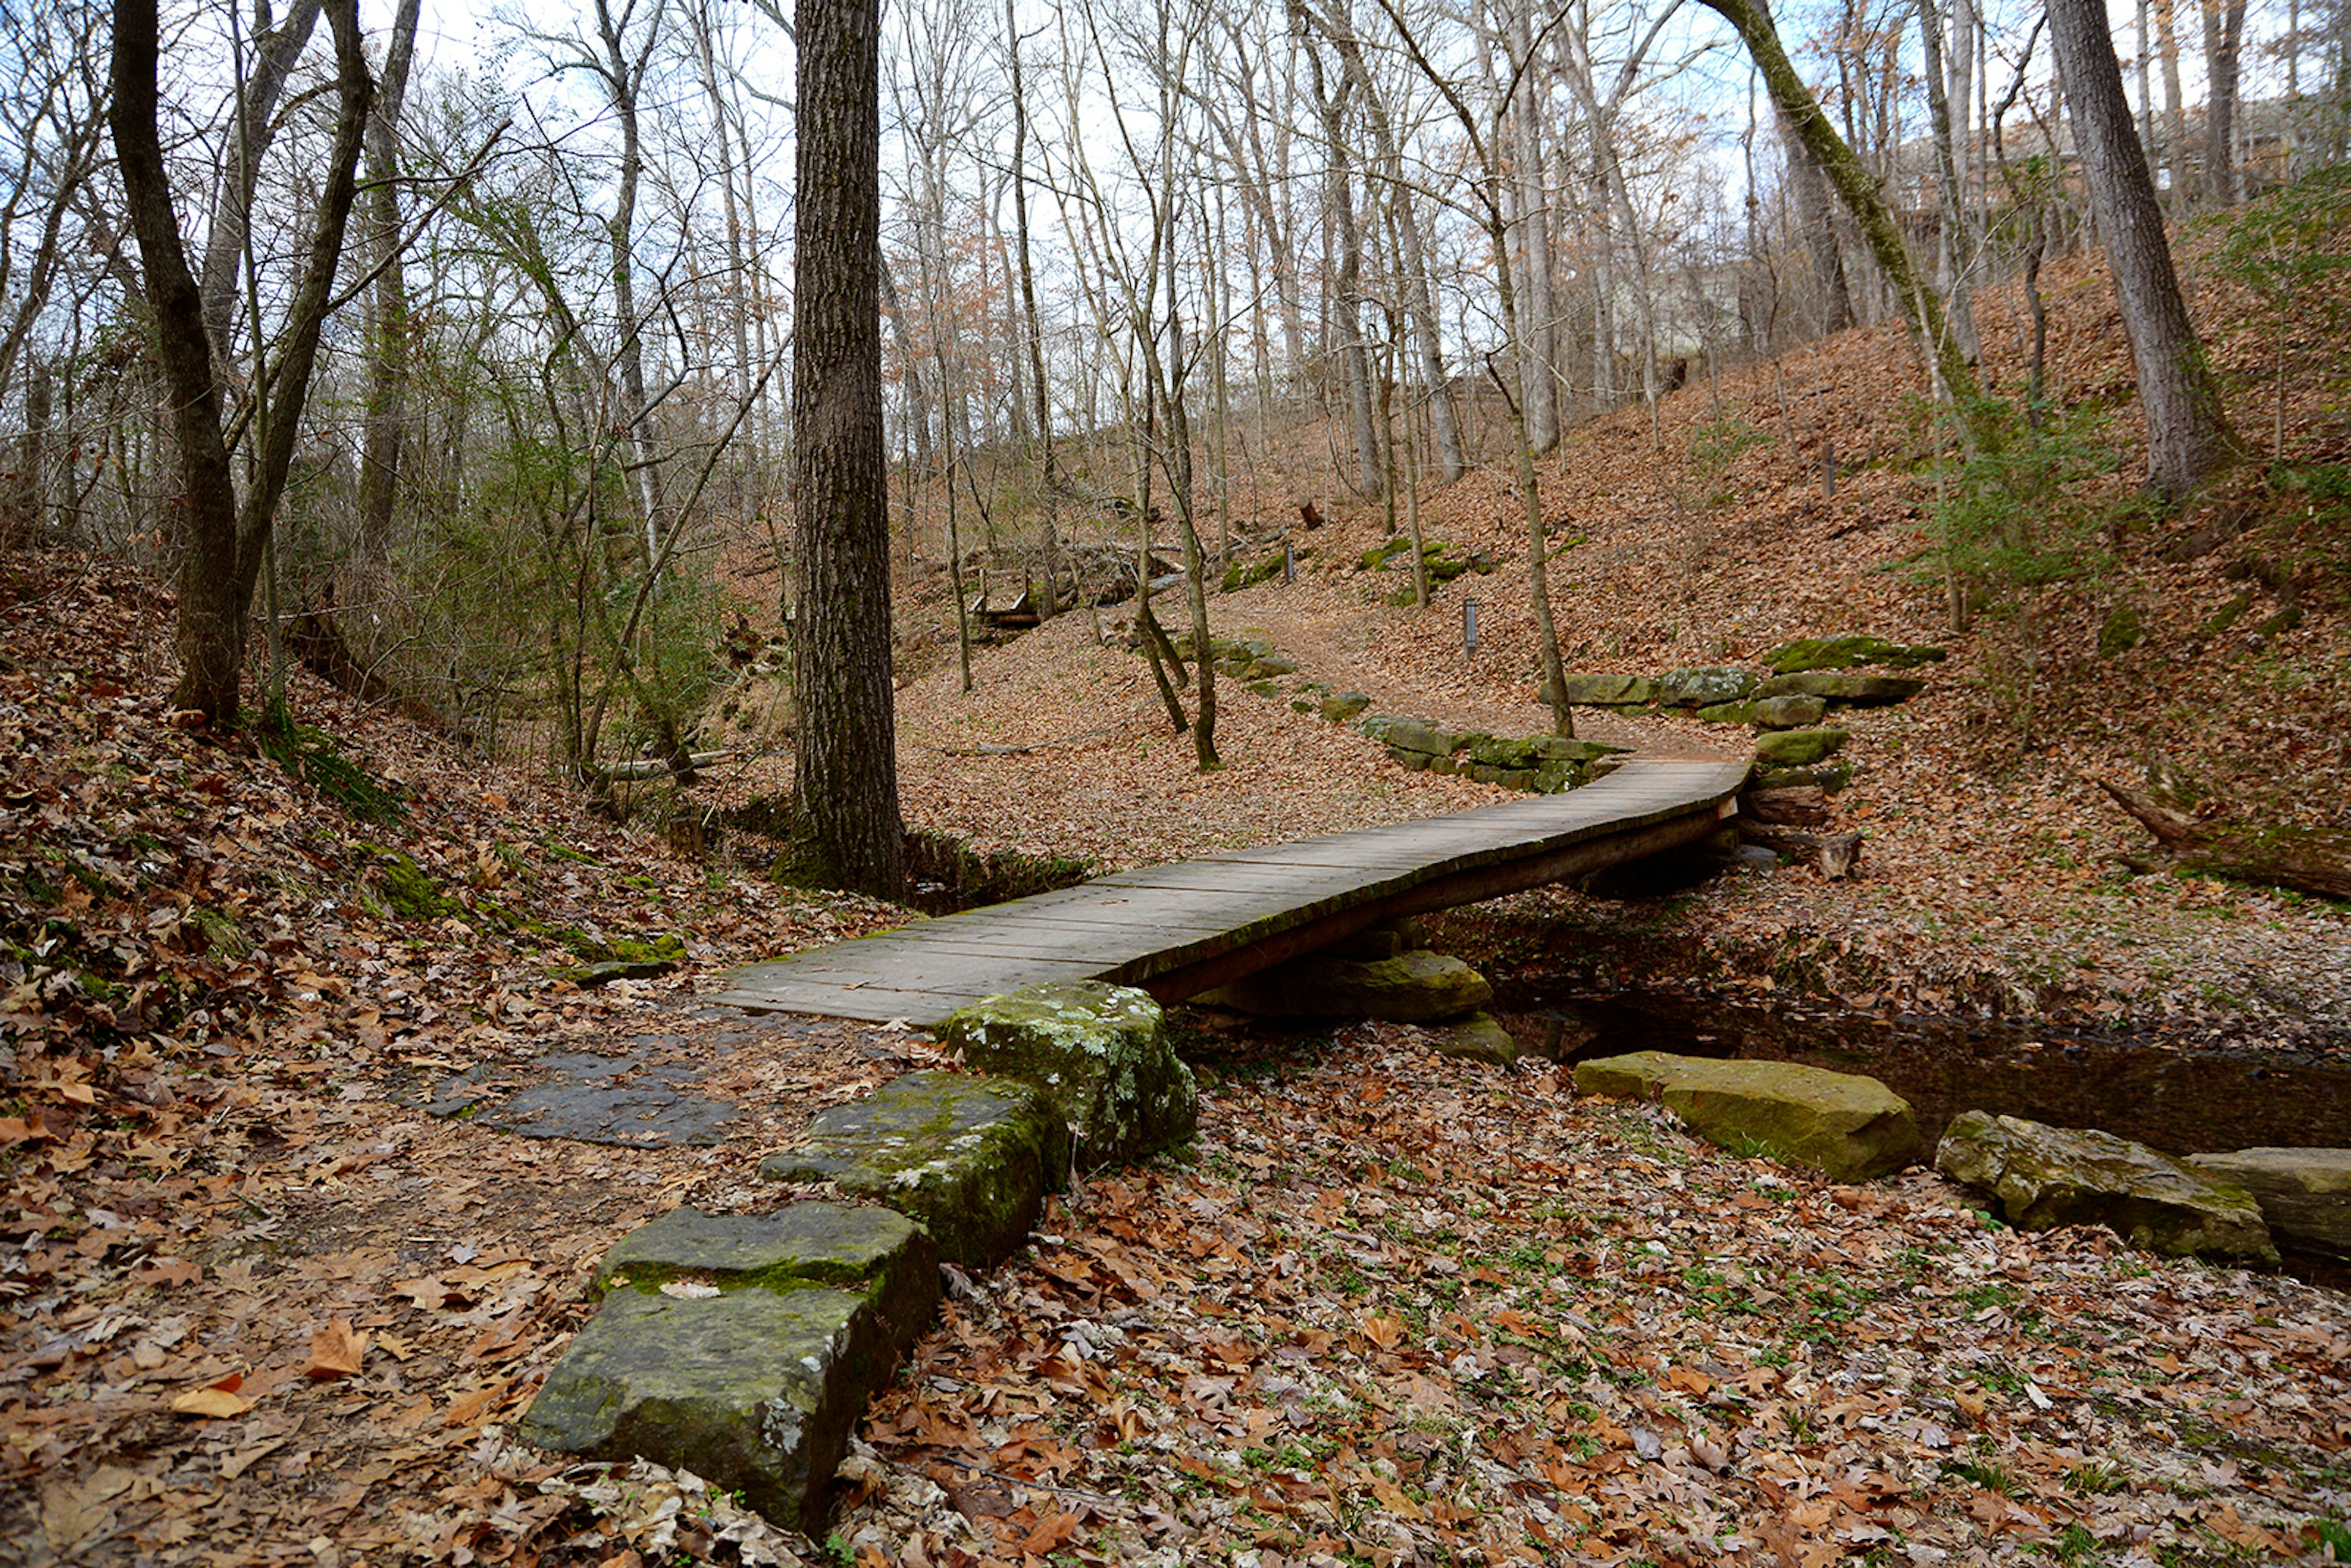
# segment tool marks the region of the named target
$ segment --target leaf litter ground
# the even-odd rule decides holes
[[[403,821],[360,826],[238,740],[218,747],[162,726],[165,602],[124,573],[61,557],[16,561],[0,685],[6,1103],[0,1105],[0,1553],[30,1562],[594,1563],[821,1558],[681,1477],[568,1467],[508,1446],[502,1431],[582,1320],[585,1271],[618,1234],[675,1204],[758,1205],[748,1165],[808,1114],[931,1054],[893,1030],[744,1023],[694,1006],[720,967],[894,923],[886,905],[790,894],[585,814],[569,794],[298,679],[295,706],[408,798]],[[1363,1029],[1217,1082],[1196,1160],[1087,1183],[1026,1262],[973,1285],[864,1430],[841,1531],[862,1563],[1488,1561],[2227,1562],[2322,1553],[2313,1522],[2346,1519],[2344,1298],[2283,1279],[2140,1259],[2097,1233],[2027,1237],[1988,1228],[1931,1176],[1850,1191],[1699,1148],[1652,1111],[1576,1103],[1545,1066],[1501,1076],[1429,1056],[1411,1030]],[[2351,677],[2338,577],[2315,580],[2301,623],[2256,644],[2245,623],[2206,632],[2241,589],[2228,551],[2173,563],[2141,540],[2108,579],[2053,591],[2040,607],[2052,669],[2036,738],[1995,701],[2014,651],[1994,630],[1960,640],[1919,703],[1857,717],[1844,821],[1871,835],[1860,883],[1782,872],[1627,904],[1551,891],[1497,910],[1500,928],[1602,956],[1611,977],[1799,992],[1868,1009],[2064,1015],[2294,1046],[2351,1018],[2351,946],[2339,911],[2205,880],[2118,875],[2110,858],[2139,843],[2087,788],[2166,747],[2231,798],[2290,821],[2342,821]],[[1930,487],[1889,391],[1913,378],[1882,331],[1667,400],[1659,415],[1586,425],[1549,465],[1574,664],[1626,671],[1750,655],[1789,635],[1846,629],[1938,641],[1936,591],[1902,574]],[[1203,779],[1155,715],[1146,674],[1070,618],[981,659],[978,694],[935,672],[902,692],[908,815],[987,846],[1127,864],[1499,800],[1484,786],[1395,771],[1371,743],[1227,684],[1227,770]],[[1354,569],[1382,518],[1342,508],[1304,578],[1216,601],[1220,629],[1262,626],[1313,675],[1399,710],[1511,734],[1541,730],[1506,482],[1485,473],[1432,500],[1431,530],[1505,564],[1445,588],[1427,615],[1382,605],[1394,577]],[[720,1143],[542,1138],[549,1058],[602,1058],[618,1087],[730,1110]],[[2057,363],[2076,395],[2127,391],[2096,273],[2056,268]],[[582,992],[550,969],[664,935],[684,938],[677,974]],[[1698,426],[1725,412],[1764,433],[1697,505],[1676,469]],[[2085,650],[2119,593],[2148,607],[2146,651],[2104,664]],[[1719,729],[1656,719],[1593,731],[1664,749],[1720,747]],[[2316,517],[2271,516],[2251,540],[2291,558],[2331,548]],[[2343,444],[2339,417],[2295,404],[2294,438],[2320,458]],[[1813,448],[1833,434],[1849,467],[1834,502],[1813,493]],[[782,787],[772,760],[714,781],[719,802]],[[2224,366],[2263,351],[2243,321],[2215,335]],[[1459,600],[1481,597],[1481,654],[1459,654]],[[405,854],[434,902],[395,906]]]

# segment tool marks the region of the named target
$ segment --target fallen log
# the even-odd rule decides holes
[[[2252,883],[2281,887],[2335,899],[2351,899],[2351,831],[2287,825],[2257,826],[2191,817],[2151,794],[2099,779],[2097,784],[2126,811],[2151,832],[2179,869]]]
[[[1758,821],[1742,816],[1736,825],[1742,840],[1764,846],[1798,863],[1814,865],[1827,880],[1847,880],[1857,869],[1863,837],[1857,831],[1822,836],[1786,826]]]
[[[641,758],[598,767],[594,769],[596,776],[609,782],[625,782],[668,777],[687,770],[679,768],[673,758]],[[691,769],[697,770],[734,759],[737,754],[729,750],[694,752],[691,757]]]

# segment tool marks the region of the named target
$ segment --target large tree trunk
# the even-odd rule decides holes
[[[2104,10],[2098,0],[2047,0],[2053,39],[2073,110],[2095,214],[2104,238],[2147,427],[2150,485],[2170,495],[2185,494],[2233,458],[2235,448],[2217,383],[2196,334],[2177,279],[2148,168],[2135,132]]]
[[[222,403],[203,298],[180,236],[158,131],[158,27],[155,0],[122,0],[116,11],[112,129],[132,225],[139,239],[156,350],[170,388],[185,520],[176,639],[183,669],[172,698],[174,708],[201,712],[216,727],[237,717],[246,632],[257,578],[295,446],[350,207],[372,91],[354,0],[333,0],[326,6],[336,43],[338,121],[304,270],[287,313],[287,328],[273,379],[276,400],[254,464],[252,484],[239,503],[221,423]]]
[[[799,827],[826,879],[883,897],[904,896],[904,835],[895,772],[886,477],[880,356],[879,0],[800,0],[796,12],[798,57],[793,423],[800,588],[796,630],[795,807]]]

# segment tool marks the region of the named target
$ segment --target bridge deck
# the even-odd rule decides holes
[[[1625,862],[1703,837],[1731,813],[1747,768],[1740,763],[1633,760],[1592,785],[1442,817],[1364,829],[1112,874],[1081,885],[920,923],[742,968],[714,1001],[742,1008],[931,1026],[978,998],[1048,980],[1101,979],[1144,988],[1163,1001],[1178,1000],[1390,919],[1468,904]]]

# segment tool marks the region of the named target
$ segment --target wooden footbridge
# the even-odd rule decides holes
[[[1368,828],[1108,875],[1076,887],[998,904],[745,967],[713,1001],[747,1009],[933,1026],[978,998],[1047,981],[1096,979],[1143,988],[1162,1002],[1177,1001],[1392,919],[1470,904],[1644,857],[1707,836],[1733,813],[1744,763],[1634,759],[1592,785],[1431,819]]]

